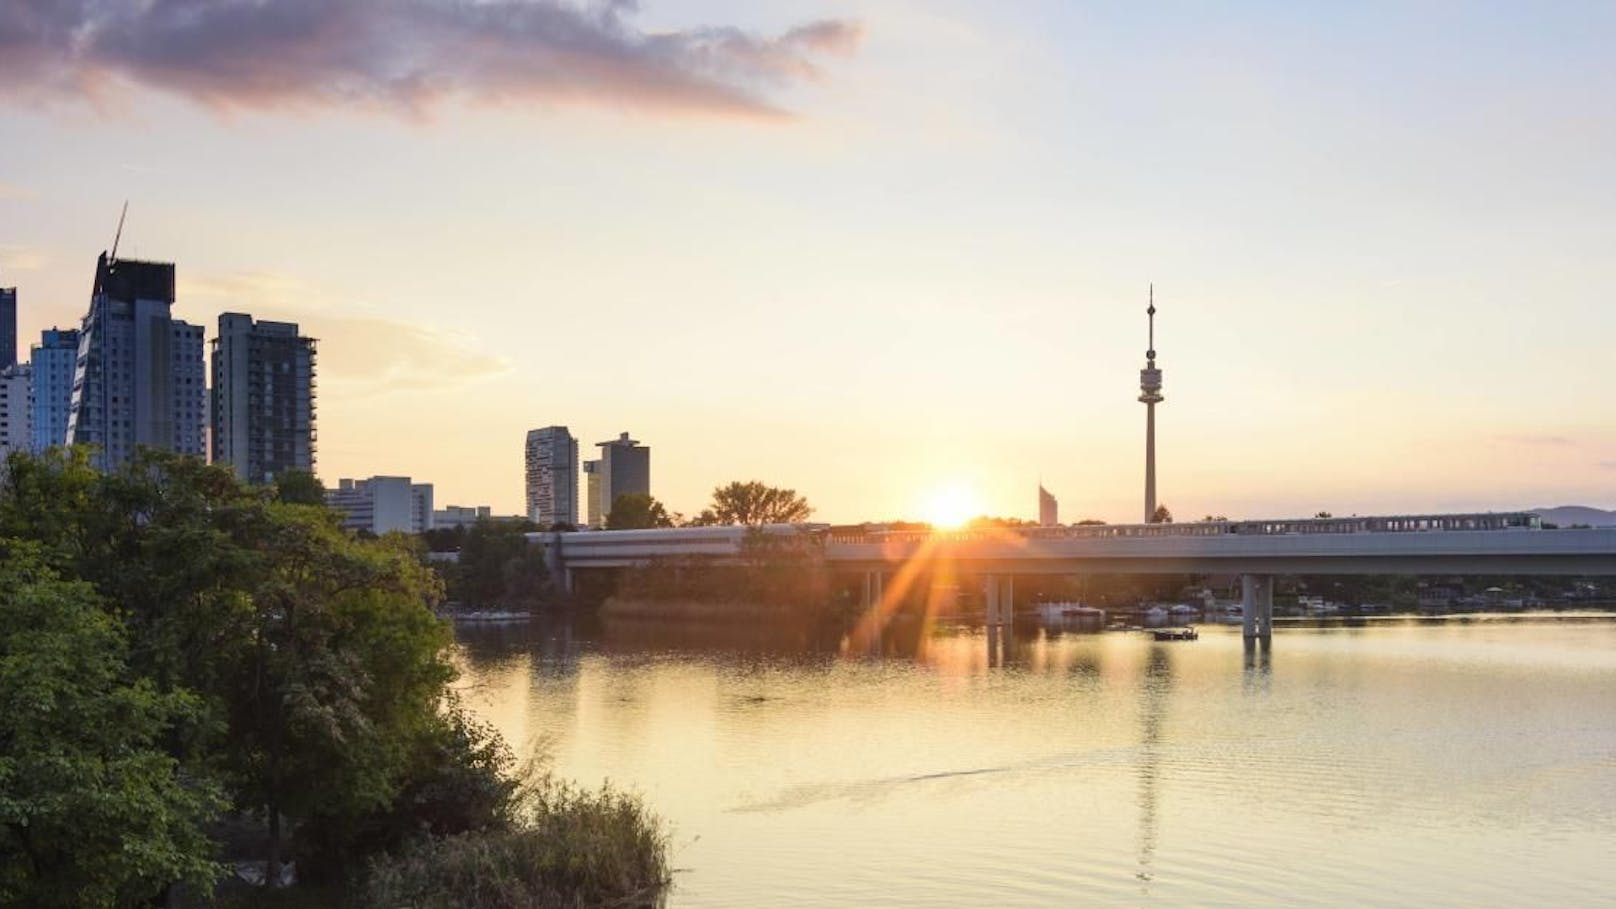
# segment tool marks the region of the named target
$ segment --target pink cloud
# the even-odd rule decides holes
[[[773,37],[725,26],[652,32],[631,23],[636,3],[614,0],[581,5],[554,0],[154,0],[108,4],[90,0],[11,0],[0,12],[0,91],[49,98],[101,98],[120,81],[145,86],[218,108],[374,107],[416,114],[448,98],[481,101],[584,101],[656,109],[749,115],[778,115],[767,90],[819,76],[818,57],[854,51],[863,35],[859,24],[829,19],[801,25]]]

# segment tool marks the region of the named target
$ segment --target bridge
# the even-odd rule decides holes
[[[624,568],[662,558],[686,558],[720,563],[740,560],[755,537],[796,539],[820,552],[830,567],[863,574],[862,601],[869,607],[883,602],[889,576],[908,577],[944,566],[982,581],[989,625],[1009,623],[1015,576],[1102,573],[1153,574],[1228,574],[1241,576],[1245,636],[1266,639],[1271,635],[1274,576],[1292,574],[1415,574],[1616,575],[1616,528],[1547,529],[1530,513],[1489,513],[1122,525],[996,527],[957,531],[888,531],[877,528],[833,530],[825,525],[780,525],[530,534],[531,539],[546,546],[549,562],[568,585],[575,570]]]

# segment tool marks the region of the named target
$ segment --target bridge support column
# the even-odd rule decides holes
[[[1270,575],[1259,575],[1247,574],[1241,576],[1242,588],[1242,613],[1243,637],[1248,640],[1260,639],[1266,642],[1271,639],[1272,630],[1274,577]]]
[[[1012,576],[987,575],[982,578],[984,594],[985,614],[984,621],[987,626],[1010,625],[1013,621],[1014,584]]]
[[[863,577],[863,588],[860,606],[867,611],[880,605],[884,594],[884,573],[880,571],[866,571]]]

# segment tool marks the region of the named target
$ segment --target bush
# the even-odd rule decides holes
[[[397,855],[374,862],[356,905],[361,909],[541,909],[549,907],[657,905],[670,880],[667,858],[667,835],[661,821],[647,811],[638,798],[607,787],[589,792],[545,774],[525,787],[511,828],[420,839]]]

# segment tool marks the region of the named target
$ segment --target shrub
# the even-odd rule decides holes
[[[606,787],[592,792],[545,775],[525,786],[513,825],[507,828],[420,839],[397,855],[374,862],[356,904],[361,909],[543,909],[550,907],[657,905],[669,882],[666,833],[662,822],[647,811],[637,797]]]

